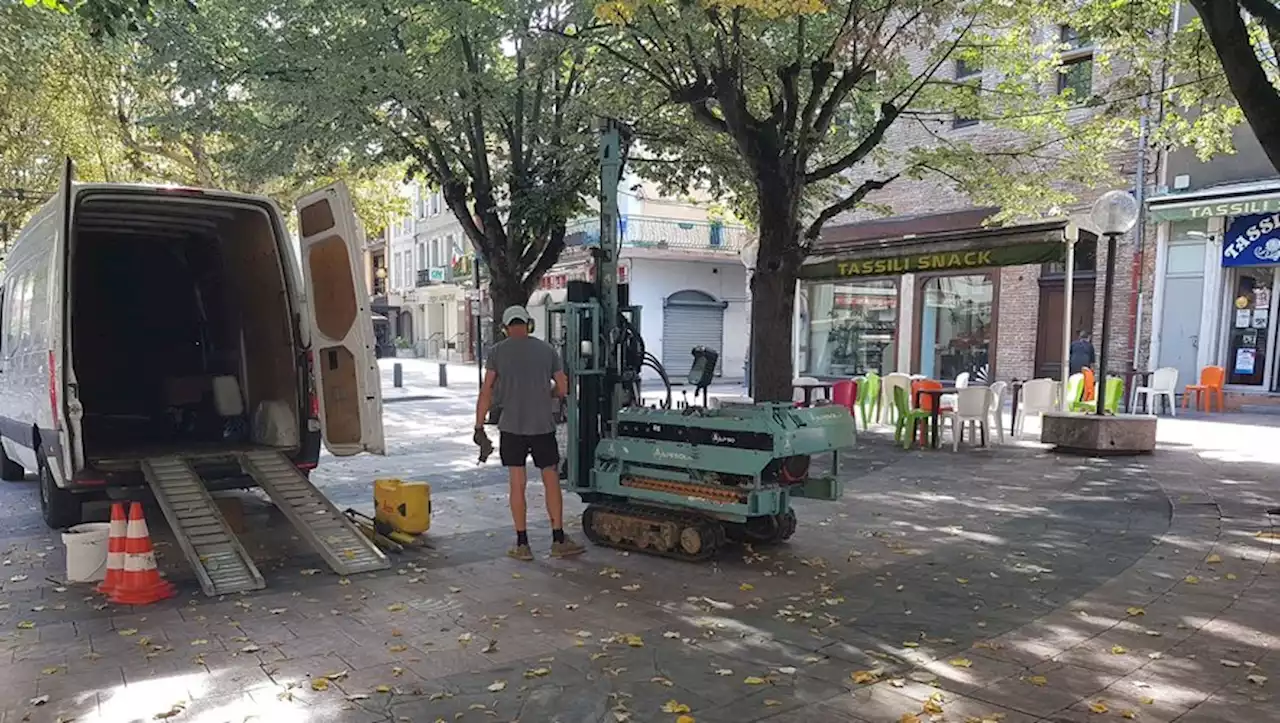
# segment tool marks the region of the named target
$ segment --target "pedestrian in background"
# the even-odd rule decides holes
[[[1095,360],[1095,350],[1090,340],[1090,332],[1086,330],[1081,330],[1076,340],[1072,342],[1069,348],[1069,373],[1074,374],[1079,372],[1085,367],[1093,367]]]

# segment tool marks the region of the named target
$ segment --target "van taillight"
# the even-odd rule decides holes
[[[58,396],[57,383],[56,360],[55,352],[52,350],[48,350],[48,376],[49,400],[51,407],[52,425],[55,430],[58,426]]]
[[[316,392],[314,370],[314,356],[313,352],[309,350],[306,354],[307,370],[307,385],[309,409],[309,416],[313,419],[319,419],[320,415],[319,402],[318,396]]]

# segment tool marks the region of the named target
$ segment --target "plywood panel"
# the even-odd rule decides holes
[[[308,258],[312,287],[312,303],[318,329],[327,338],[337,341],[344,340],[357,318],[357,305],[353,271],[346,243],[340,236],[334,235],[313,244],[309,249]]]
[[[331,444],[358,444],[361,440],[361,426],[360,421],[361,405],[357,380],[357,366],[353,355],[345,346],[322,347],[318,355],[327,441]]]

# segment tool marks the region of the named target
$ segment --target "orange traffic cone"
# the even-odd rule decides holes
[[[123,580],[124,573],[127,526],[123,502],[112,502],[109,530],[108,549],[105,578],[97,588],[97,592],[110,595]]]
[[[123,580],[110,594],[110,601],[117,604],[144,605],[172,597],[177,593],[172,584],[162,579],[158,572],[153,549],[140,502],[132,502],[128,521]]]

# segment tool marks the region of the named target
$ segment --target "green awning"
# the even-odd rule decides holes
[[[866,276],[885,276],[919,272],[944,271],[1038,264],[1065,260],[1064,222],[1050,222],[1019,227],[1002,227],[941,233],[855,244],[847,248],[819,251],[801,267],[799,277],[808,280],[827,280]]]
[[[1275,190],[1244,195],[1238,195],[1225,199],[1220,196],[1214,197],[1183,200],[1155,198],[1148,202],[1149,217],[1156,221],[1175,221],[1221,217],[1230,217],[1257,214],[1280,212],[1280,192]]]

